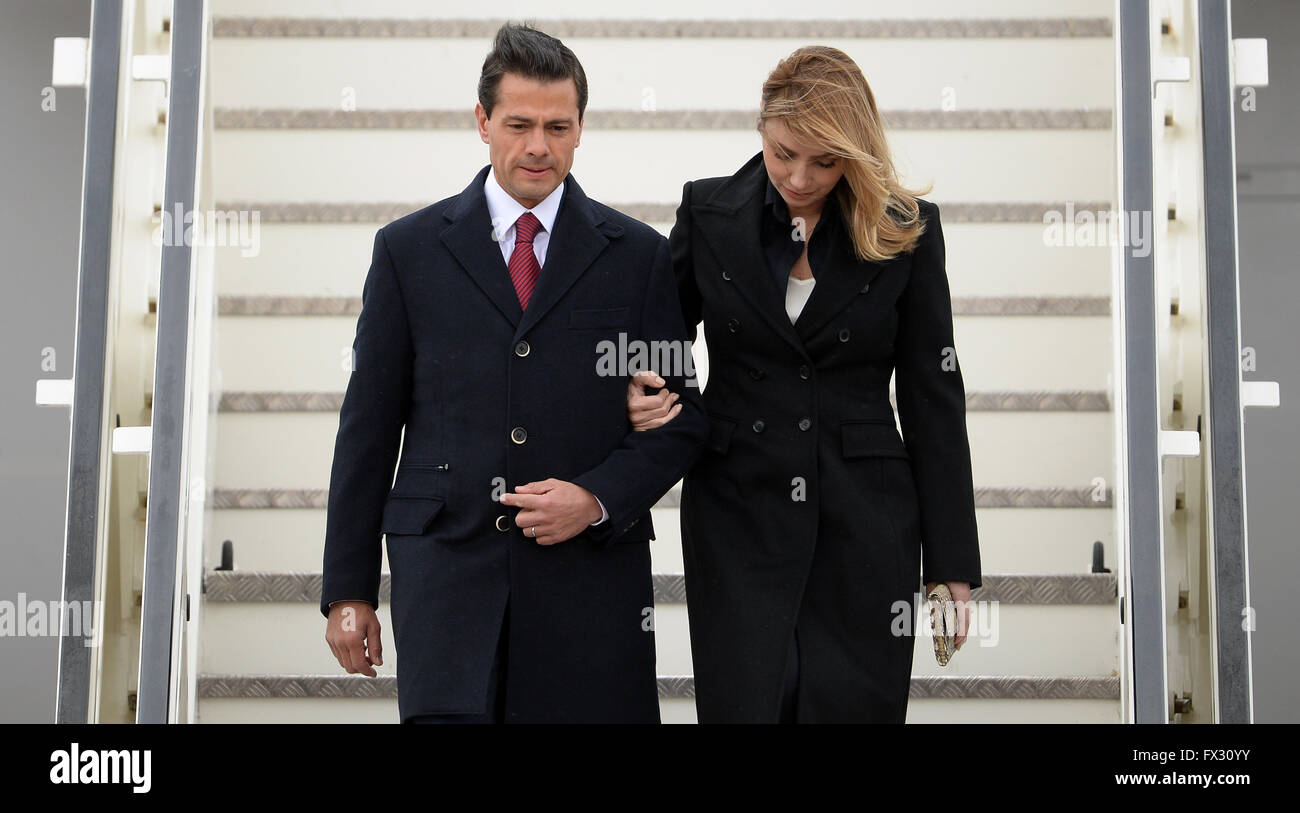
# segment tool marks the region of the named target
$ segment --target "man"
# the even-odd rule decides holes
[[[689,468],[709,432],[697,387],[686,370],[658,371],[685,405],[676,420],[658,430],[632,433],[626,415],[627,378],[598,364],[601,343],[669,341],[689,351],[665,238],[647,226],[586,197],[570,172],[587,100],[586,77],[574,53],[557,40],[531,28],[507,24],[500,29],[482,69],[476,118],[491,161],[460,194],[392,222],[378,231],[353,347],[355,361],[341,410],[329,491],[321,611],[328,619],[327,642],[346,671],[373,676],[383,657],[378,606],[382,531],[388,539],[393,627],[401,658],[398,679],[399,712],[402,722],[659,722],[648,540],[654,538],[649,509]]]

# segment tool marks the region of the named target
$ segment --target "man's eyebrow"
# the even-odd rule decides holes
[[[773,142],[786,154],[792,157],[796,157],[797,153],[778,141]],[[827,159],[836,157],[830,153],[824,153],[813,158],[815,159]]]
[[[532,118],[519,114],[509,114],[502,117],[509,122],[518,122],[530,124],[534,121]],[[547,121],[548,125],[562,124],[571,125],[574,121],[572,117],[565,117],[553,119]]]

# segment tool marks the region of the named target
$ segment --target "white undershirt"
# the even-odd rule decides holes
[[[815,277],[804,280],[789,275],[785,300],[786,311],[792,323],[796,321],[804,307],[814,287]]]

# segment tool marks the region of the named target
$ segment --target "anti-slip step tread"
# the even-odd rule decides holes
[[[781,19],[718,20],[700,19],[548,19],[543,22],[545,31],[556,38],[691,39],[783,38],[788,39],[869,39],[1110,38],[1113,34],[1112,20],[1104,17],[1065,17],[1053,18],[884,19],[878,20],[844,19],[815,20]],[[212,18],[213,38],[457,38],[490,39],[502,22],[498,19],[476,19],[250,17],[224,16]]]
[[[1056,699],[1119,700],[1119,677],[1112,676],[912,676],[909,692],[910,699]],[[269,675],[201,674],[198,678],[198,696],[203,699],[216,698],[296,698],[395,699],[397,695],[397,676],[381,675],[374,677],[343,675]],[[695,694],[693,676],[668,675],[657,678],[660,699],[693,698]]]
[[[966,396],[967,411],[1014,412],[1109,412],[1111,407],[1108,394],[1103,391],[1079,390],[1047,391],[1025,391],[992,390],[988,391],[967,391]],[[342,391],[317,392],[299,391],[227,391],[221,394],[218,412],[232,413],[339,412],[345,395]]]
[[[429,202],[411,203],[389,202],[258,201],[233,199],[217,201],[213,206],[214,211],[258,212],[260,223],[364,223],[385,224],[428,206]],[[1043,223],[1045,212],[1066,212],[1067,202],[954,202],[939,202],[944,224],[965,223]],[[668,223],[675,219],[677,203],[626,202],[606,204],[626,215],[646,223]],[[1108,212],[1111,208],[1110,201],[1069,201],[1074,211]]]
[[[218,129],[382,129],[405,130],[469,130],[477,126],[472,112],[463,110],[405,109],[342,110],[313,108],[251,107],[247,108],[219,107],[214,109],[214,127]],[[1109,130],[1113,124],[1111,111],[1094,109],[1006,109],[942,110],[881,110],[882,119],[894,130],[1020,130]],[[583,130],[752,130],[756,121],[757,111],[735,110],[629,110],[589,110],[584,113]]]
[[[1021,605],[1103,605],[1116,602],[1117,579],[1114,573],[1072,573],[1068,574],[988,574],[983,577],[982,586],[972,592],[972,600]],[[319,603],[322,574],[318,572],[225,571],[209,570],[205,573],[204,596],[208,602],[252,602]],[[681,573],[657,573],[653,575],[654,597],[657,605],[686,602],[685,576]],[[379,597],[384,603],[390,599],[390,573],[381,573]]]
[[[1084,487],[1025,488],[1019,487],[976,487],[974,496],[976,508],[1078,508],[1103,509],[1113,507],[1113,488],[1098,489],[1090,486]],[[213,490],[208,507],[214,510],[231,509],[324,509],[328,507],[328,489],[262,488],[218,488]],[[680,488],[674,487],[655,504],[656,508],[680,508]]]

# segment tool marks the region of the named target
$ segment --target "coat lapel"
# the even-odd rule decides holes
[[[700,218],[702,233],[723,266],[736,282],[740,290],[775,331],[806,356],[806,345],[824,325],[845,308],[858,296],[867,293],[871,282],[886,266],[899,262],[900,256],[886,262],[858,261],[848,240],[838,240],[825,268],[818,268],[816,283],[802,312],[793,326],[785,309],[784,290],[772,285],[759,234],[761,219],[766,216],[764,202],[767,174],[760,151],[706,200],[694,205],[691,212]]]
[[[457,197],[456,202],[445,211],[444,217],[452,223],[440,234],[440,239],[476,284],[511,324],[517,327],[522,315],[520,304],[499,246],[492,236],[492,225],[484,191],[484,183],[491,164],[479,171],[475,178]]]
[[[566,177],[566,185],[547,250],[547,256],[528,306],[516,333],[525,334],[549,311],[556,306],[565,293],[591,265],[609,243],[606,232],[612,235],[622,234],[622,229],[615,224],[607,224],[594,208],[572,174]]]
[[[814,286],[806,304],[794,324],[794,328],[802,341],[807,342],[829,321],[848,306],[858,296],[868,293],[870,284],[887,265],[898,261],[898,257],[884,263],[872,261],[862,262],[857,259],[848,240],[844,239],[837,242],[824,268],[818,269]]]
[[[784,292],[773,285],[760,239],[760,226],[763,210],[764,190],[767,176],[761,151],[705,200],[692,205],[692,215],[701,225],[700,231],[723,267],[741,293],[775,331],[800,353],[806,356],[805,349],[785,310]]]

